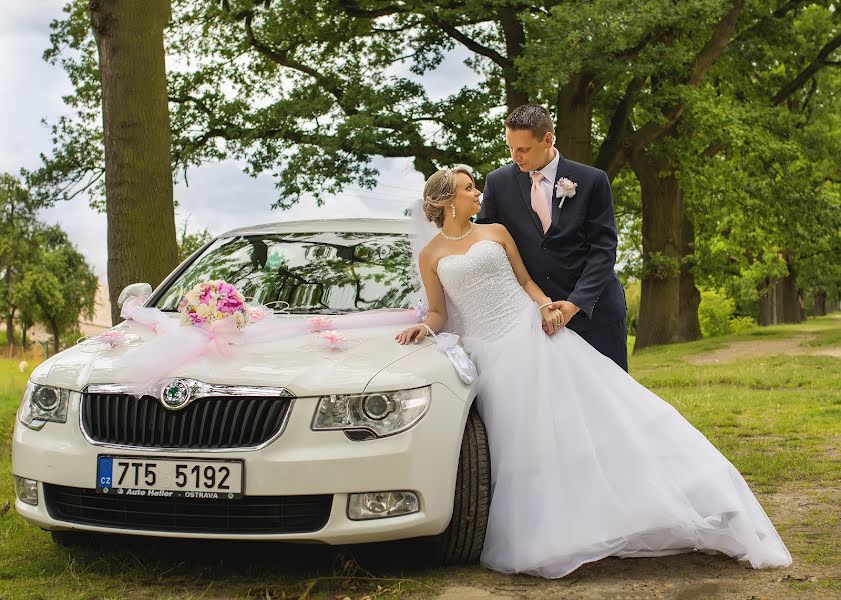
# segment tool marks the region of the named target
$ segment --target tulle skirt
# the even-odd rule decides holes
[[[652,393],[568,328],[550,337],[542,333],[539,315],[531,308],[505,337],[492,341],[466,337],[462,341],[480,368],[478,408],[488,432],[492,466],[492,499],[485,543],[481,557],[482,564],[498,571],[559,578],[586,563],[610,556],[629,557],[660,556],[696,550],[719,551],[760,568],[790,565],[791,555],[739,472],[708,440],[667,403]]]

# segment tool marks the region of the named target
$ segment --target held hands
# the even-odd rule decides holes
[[[543,331],[549,335],[553,335],[568,323],[580,310],[579,306],[567,301],[556,301],[541,309],[541,314],[543,318]],[[556,314],[560,312],[560,319]]]
[[[563,314],[560,310],[552,308],[552,305],[548,305],[540,309],[543,322],[542,325],[544,330],[548,335],[552,335],[565,325],[566,321]]]

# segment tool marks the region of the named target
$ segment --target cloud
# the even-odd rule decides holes
[[[66,110],[61,97],[72,91],[69,81],[61,68],[46,63],[41,57],[49,44],[49,21],[61,16],[62,0],[31,0],[26,2],[13,2],[3,7],[3,17],[0,21],[0,113],[3,117],[3,135],[0,141],[0,171],[17,173],[21,167],[34,168],[40,164],[39,154],[50,150],[49,128],[41,123],[42,118],[55,119]]]

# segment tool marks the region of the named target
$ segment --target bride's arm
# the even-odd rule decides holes
[[[442,285],[435,271],[430,253],[425,247],[419,254],[419,268],[427,298],[429,310],[428,315],[424,322],[419,325],[408,328],[394,338],[401,344],[406,344],[412,341],[419,342],[427,336],[430,330],[437,332],[443,327],[447,320],[447,315],[445,297]]]
[[[554,326],[563,326],[563,315],[560,310],[554,309],[547,306],[553,302],[532,279],[525,266],[515,242],[506,228],[502,225],[491,225],[496,229],[496,233],[499,237],[498,241],[502,243],[517,280],[529,295],[541,308],[541,314],[545,322]],[[554,333],[553,329],[550,333]]]

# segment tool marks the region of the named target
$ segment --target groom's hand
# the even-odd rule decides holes
[[[570,321],[581,309],[573,303],[566,301],[556,301],[551,304],[550,308],[560,310],[563,315],[563,326],[566,326]]]
[[[548,305],[541,310],[542,320],[542,326],[544,333],[550,336],[556,334],[564,324],[564,315],[560,310],[551,308],[552,307]]]

